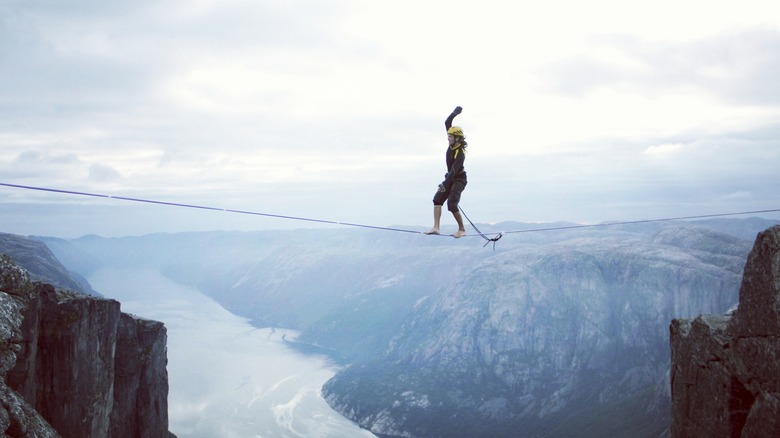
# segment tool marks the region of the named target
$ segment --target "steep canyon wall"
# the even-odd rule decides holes
[[[117,301],[56,289],[52,285],[30,281],[28,273],[16,265],[10,257],[0,255],[0,396],[2,400],[0,411],[0,430],[4,430],[7,436],[72,437],[169,437],[167,406],[168,384],[166,366],[166,329],[162,323],[142,319],[122,313]]]
[[[672,392],[672,437],[761,437],[780,436],[780,226],[775,226],[759,234],[745,266],[737,310],[728,315],[702,315],[693,320],[675,319],[670,326],[670,339],[672,354],[671,378]]]

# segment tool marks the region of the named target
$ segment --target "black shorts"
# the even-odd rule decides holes
[[[433,204],[437,206],[442,206],[446,200],[448,210],[453,213],[458,211],[458,205],[460,201],[461,195],[467,184],[466,172],[463,172],[452,180],[451,180],[449,184],[445,184],[445,190],[442,192],[437,190],[437,191],[433,198]]]

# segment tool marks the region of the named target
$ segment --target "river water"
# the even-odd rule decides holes
[[[320,438],[376,438],[370,432],[363,430],[330,408],[320,394],[321,385],[336,373],[338,367],[324,357],[304,355],[285,346],[284,339],[291,340],[298,336],[295,331],[280,329],[257,329],[245,319],[232,314],[195,289],[174,282],[154,270],[134,269],[104,269],[95,273],[88,279],[94,288],[109,298],[119,300],[123,312],[164,322],[167,329],[169,392],[169,429],[179,437],[270,438],[305,437]]]

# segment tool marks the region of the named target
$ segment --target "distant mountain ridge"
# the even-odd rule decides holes
[[[530,436],[564,436],[576,431],[578,436],[657,436],[669,433],[668,324],[672,318],[691,317],[704,312],[723,313],[736,303],[739,280],[751,242],[740,238],[773,221],[731,219],[718,223],[666,222],[512,234],[500,241],[495,252],[473,239],[452,239],[361,230],[308,230],[277,232],[163,234],[113,239],[91,236],[50,245],[62,260],[88,258],[101,264],[153,266],[176,281],[198,287],[234,313],[254,319],[257,324],[282,326],[303,331],[299,340],[337,352],[353,365],[335,376],[322,390],[333,407],[380,436],[397,436],[515,436],[520,429]],[[544,227],[539,224],[505,223],[479,226],[485,233],[509,229]],[[713,229],[730,229],[732,236]]]
[[[68,270],[44,243],[30,238],[6,233],[0,233],[0,251],[10,256],[26,269],[33,280],[46,282],[60,288],[84,293],[96,296],[100,296],[83,277],[75,272]]]
[[[735,238],[691,229],[666,229],[651,239],[594,237],[574,239],[543,247],[505,252],[479,264],[442,291],[419,303],[380,360],[352,366],[333,378],[322,390],[329,402],[358,423],[384,436],[465,437],[475,436],[510,437],[521,431],[526,436],[591,436],[660,436],[668,427],[668,323],[674,315],[689,314],[697,309],[727,309],[735,303],[741,269],[749,245]],[[604,412],[621,413],[623,424],[610,424]],[[721,250],[692,250],[697,247],[720,246]]]

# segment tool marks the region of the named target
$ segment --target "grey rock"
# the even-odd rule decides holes
[[[111,414],[111,432],[108,436],[163,437],[167,436],[167,403],[168,383],[166,369],[167,364],[166,345],[166,330],[163,324],[157,321],[148,320],[122,313],[118,325],[115,364],[115,383],[113,404]]]
[[[739,306],[732,316],[701,315],[694,320],[673,320],[670,327],[670,341],[672,353],[671,383],[672,393],[672,437],[759,437],[780,436],[780,226],[775,226],[759,234],[746,263],[740,290]]]
[[[28,273],[3,254],[0,258],[0,379],[0,428],[8,436],[69,437],[170,437],[167,408],[166,331],[162,323],[140,319],[122,313],[117,301],[57,289],[49,284],[30,282]]]

